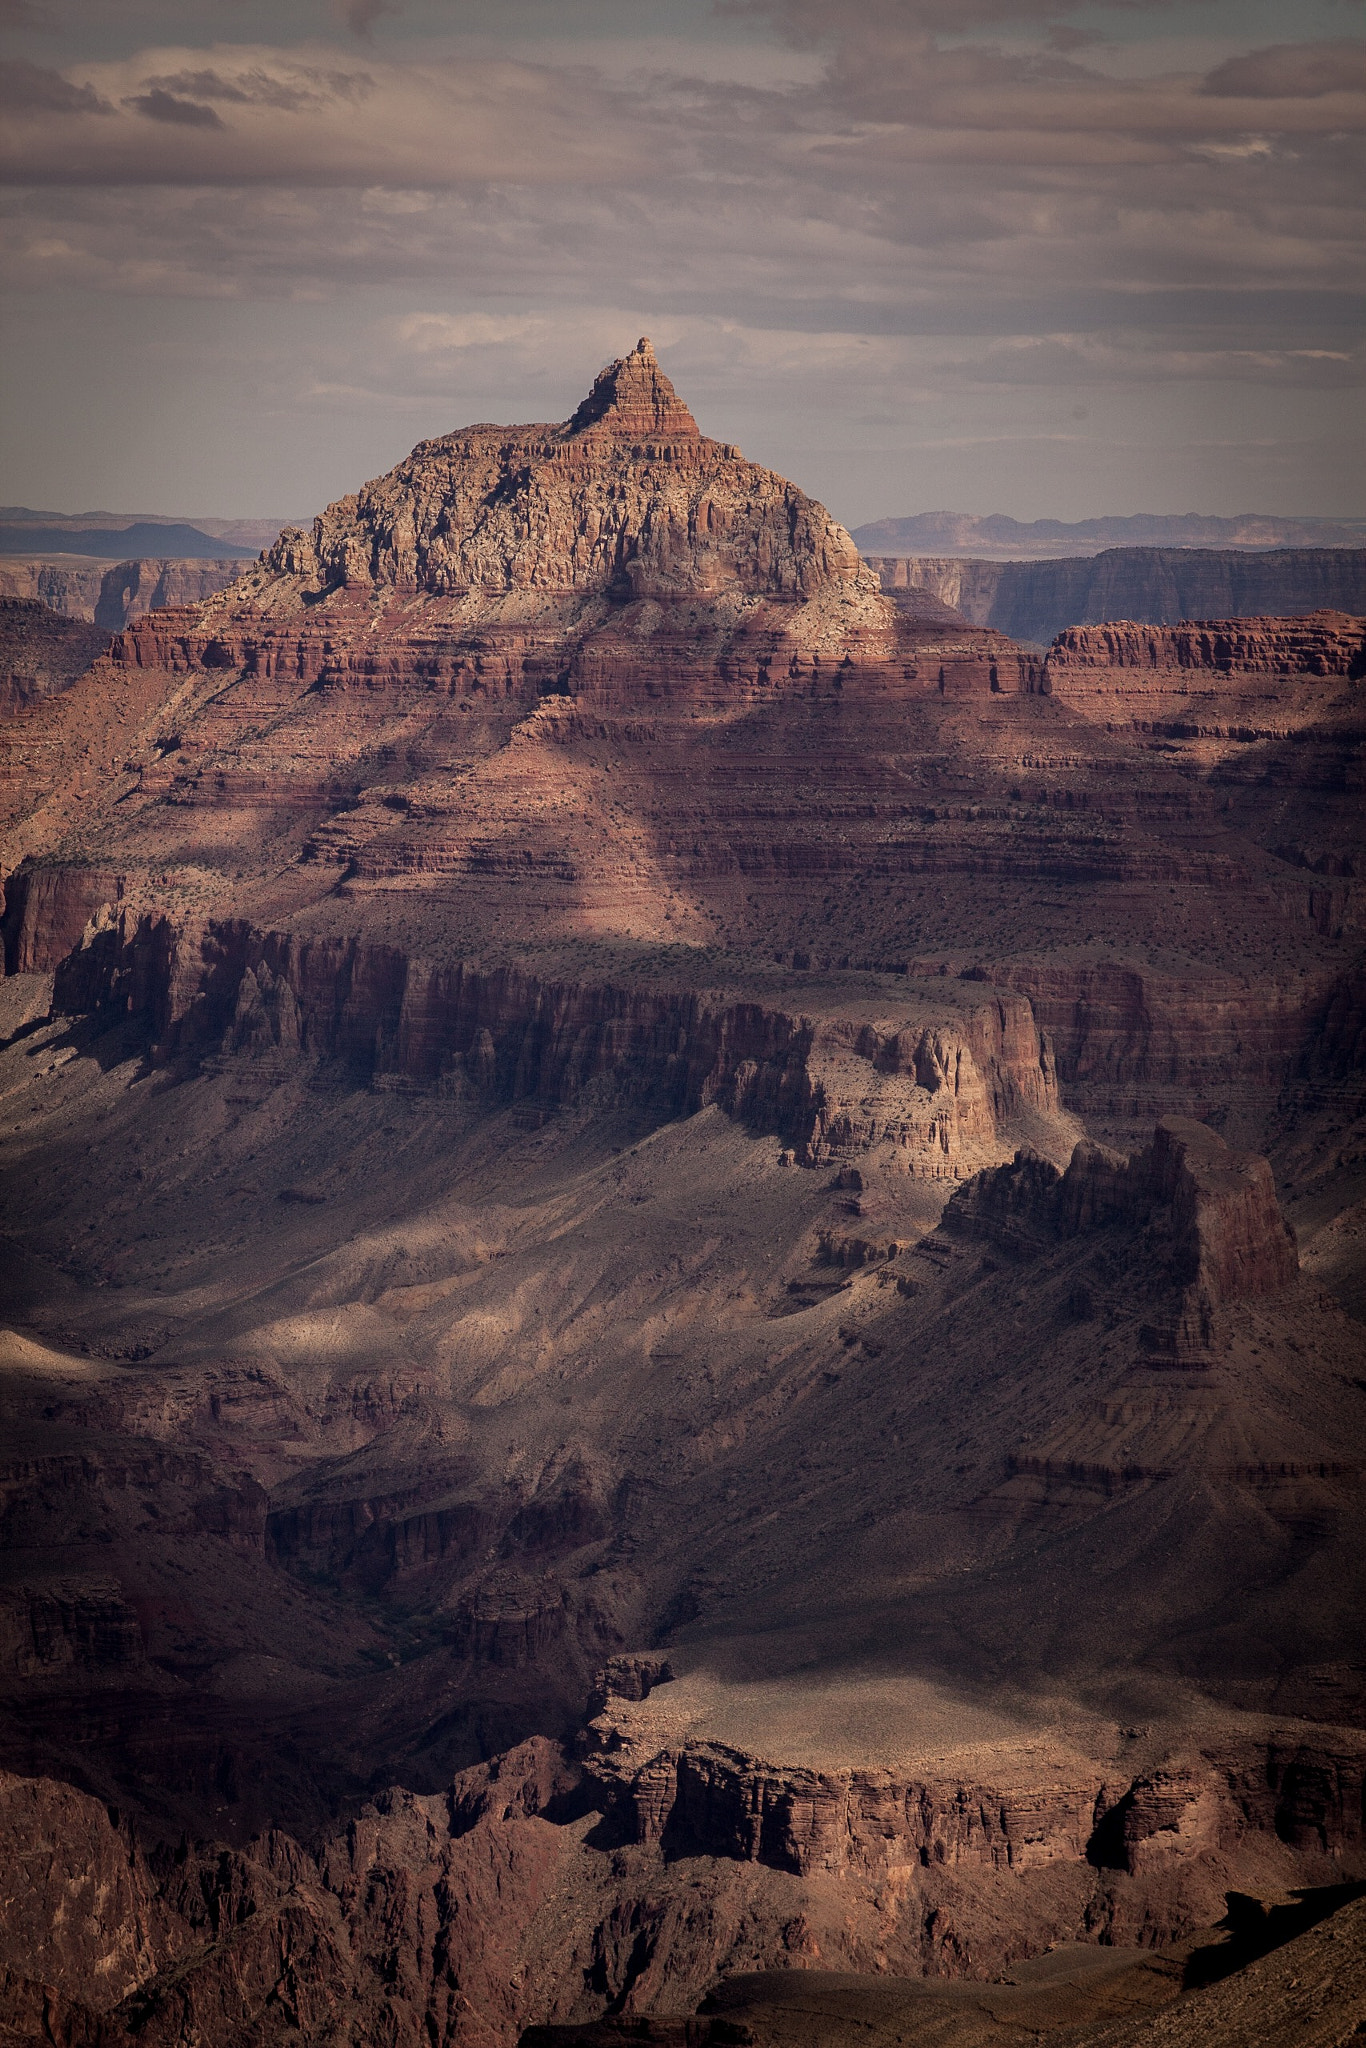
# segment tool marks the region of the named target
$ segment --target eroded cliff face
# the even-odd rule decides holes
[[[1362,719],[1350,621],[1288,621],[1091,640],[1075,635],[1043,664],[994,632],[912,614],[881,593],[829,516],[798,490],[702,436],[645,347],[609,367],[575,417],[558,427],[475,429],[425,445],[203,605],[148,613],[73,694],[31,708],[0,735],[0,791],[7,813],[6,947],[11,970],[55,967],[94,915],[170,920],[191,935],[208,916],[308,946],[375,943],[440,972],[554,943],[675,944],[829,967],[979,972],[1030,997],[1074,1104],[1125,1141],[1164,1110],[1206,1117],[1232,1099],[1252,1141],[1266,1137],[1280,1092],[1311,1063],[1323,1009],[1363,931],[1355,761]]]
[[[999,1153],[1023,1118],[1065,1132],[1051,1055],[1025,998],[962,986],[850,977],[803,986],[803,978],[710,959],[717,982],[687,988],[685,964],[665,957],[621,959],[621,980],[592,983],[463,963],[449,969],[365,942],[315,941],[213,921],[189,930],[125,910],[93,922],[59,968],[53,994],[58,1010],[146,1017],[163,1061],[187,1053],[339,1062],[377,1088],[409,1087],[459,1101],[530,1104],[544,1114],[580,1104],[631,1105],[662,1119],[690,1115],[715,1103],[753,1128],[782,1134],[804,1165],[871,1153],[916,1177],[962,1179]],[[69,913],[57,902],[43,912],[51,927],[78,919],[85,897]]]
[[[1227,1304],[1285,1290],[1299,1272],[1294,1236],[1280,1209],[1268,1160],[1254,1154],[1233,1152],[1207,1126],[1171,1118],[1159,1125],[1151,1146],[1131,1160],[1085,1140],[1077,1146],[1064,1174],[1032,1153],[1021,1152],[1011,1166],[977,1177],[946,1210],[945,1227],[985,1231],[1005,1247],[1026,1244],[1035,1233],[1067,1237],[1115,1223],[1143,1229],[1155,1244],[1163,1244],[1167,1281],[1177,1298],[1161,1331],[1150,1324],[1147,1342],[1153,1352],[1166,1351],[1172,1364],[1198,1364],[1218,1342],[1218,1310]]]
[[[291,2028],[314,2040],[384,2038],[399,2048],[435,2037],[455,2048],[494,2048],[532,2024],[591,2022],[605,2007],[624,2019],[695,2006],[722,1972],[778,1967],[928,1975],[995,1974],[1038,1948],[1040,1893],[1061,1935],[1161,1942],[1195,1910],[1217,1913],[1232,1846],[1266,1832],[1262,1882],[1298,1867],[1278,1836],[1294,1831],[1304,1782],[1331,1780],[1340,1798],[1318,1804],[1337,1851],[1358,1832],[1361,1759],[1302,1746],[1293,1758],[1199,1759],[1190,1767],[1152,1770],[1128,1784],[1051,1785],[1011,1794],[963,1782],[901,1784],[889,1774],[788,1772],[712,1745],[656,1759],[623,1792],[594,1768],[609,1716],[594,1723],[587,1768],[540,1740],[461,1774],[437,1797],[388,1790],[311,1853],[279,1832],[217,1856],[199,1844],[149,1858],[124,1823],[93,1800],[44,1779],[0,1783],[0,1822],[27,1875],[21,1915],[0,1940],[8,2012],[63,2048],[192,2038],[210,2048]],[[81,1869],[31,1861],[31,1820],[80,1858]],[[1261,1776],[1265,1790],[1240,1800],[1244,1783]],[[616,1735],[630,1725],[617,1702]]]
[[[1305,615],[1330,607],[1358,616],[1366,606],[1366,552],[1358,548],[1325,547],[1244,549],[1124,547],[1107,548],[1095,555],[1036,561],[979,560],[968,557],[868,555],[886,590],[923,589],[962,611],[967,618],[1044,648],[1069,628],[1113,621],[1137,621],[1163,626],[1184,621]]]
[[[81,564],[52,562],[41,560],[0,560],[0,593],[11,599],[39,603],[46,609],[72,619],[93,623],[105,570],[104,563]]]
[[[1355,681],[1366,679],[1366,620],[1341,612],[1320,610],[1303,617],[1217,620],[1155,628],[1121,623],[1069,629],[1057,636],[1049,650],[1041,685],[1046,692],[1077,695],[1089,689],[1117,691],[1144,687],[1174,689],[1180,674],[1190,687],[1216,693],[1222,678],[1336,676]]]
[[[0,720],[12,717],[45,697],[54,696],[71,687],[108,648],[108,636],[100,631],[57,619],[42,604],[16,597],[0,599]]]
[[[38,602],[53,613],[94,624],[106,632],[118,632],[140,613],[173,605],[191,605],[227,587],[245,566],[240,559],[209,560],[157,557],[139,557],[110,564],[97,561],[87,566],[36,559],[29,561],[0,559],[0,594]]]

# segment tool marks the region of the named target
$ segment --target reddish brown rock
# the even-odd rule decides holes
[[[1217,677],[1341,677],[1355,680],[1366,675],[1366,621],[1340,612],[1322,611],[1303,617],[1205,621],[1162,627],[1120,623],[1070,628],[1054,640],[1045,663],[1043,689],[1059,694],[1102,685],[1090,682],[1090,672],[1140,672],[1166,676],[1182,671],[1205,678],[1212,689]]]
[[[7,719],[45,697],[54,696],[71,687],[108,648],[108,637],[103,631],[60,619],[39,603],[0,597],[0,720]]]
[[[783,1132],[809,1163],[875,1149],[917,1176],[962,1178],[999,1148],[1002,1133],[1022,1115],[1056,1116],[1059,1101],[1050,1056],[1024,1000],[960,985],[868,982],[861,1002],[854,986],[803,993],[800,977],[740,970],[740,987],[680,989],[680,963],[632,962],[623,985],[582,986],[513,970],[443,969],[366,943],[309,943],[215,923],[191,932],[124,914],[91,931],[61,965],[56,1000],[66,1009],[148,1013],[163,1054],[193,1048],[344,1059],[382,1085],[411,1082],[451,1097],[563,1107],[603,1089],[683,1115],[717,1102],[756,1128]]]

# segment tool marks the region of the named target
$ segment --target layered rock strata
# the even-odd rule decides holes
[[[1020,1118],[1059,1119],[1059,1103],[1050,1050],[1036,1029],[1027,999],[966,987],[840,978],[805,990],[800,976],[755,973],[734,962],[740,985],[682,988],[682,962],[623,961],[623,984],[552,980],[525,970],[442,967],[365,943],[313,942],[216,922],[186,933],[169,923],[120,911],[91,928],[59,969],[53,996],[60,1009],[146,1016],[163,1058],[186,1052],[339,1061],[377,1087],[410,1086],[487,1104],[530,1102],[545,1112],[588,1101],[632,1102],[661,1116],[683,1116],[717,1102],[754,1128],[782,1133],[806,1164],[875,1150],[917,1176],[963,1178],[992,1156]]]
[[[1005,1249],[1046,1236],[1065,1239],[1112,1224],[1143,1228],[1164,1245],[1166,1270],[1180,1301],[1163,1336],[1153,1330],[1151,1348],[1167,1350],[1172,1364],[1196,1363],[1212,1349],[1221,1306],[1289,1288],[1299,1271],[1294,1237],[1280,1210],[1268,1161],[1256,1154],[1231,1152],[1215,1132],[1197,1123],[1169,1118],[1159,1125],[1151,1147],[1131,1159],[1085,1140],[1077,1146],[1065,1173],[1030,1152],[1021,1152],[1010,1166],[979,1176],[949,1203],[944,1227],[985,1233]]]
[[[42,605],[22,598],[0,598],[0,720],[10,719],[42,700],[70,688],[109,647],[109,636],[101,630],[57,619]]]
[[[592,938],[715,947],[829,967],[925,964],[987,974],[1030,995],[1077,1103],[1121,1133],[1167,1109],[1204,1116],[1230,1100],[1258,1138],[1284,1085],[1313,1062],[1319,1019],[1362,927],[1350,761],[1360,722],[1345,628],[1252,628],[1185,641],[1180,671],[1059,664],[1050,696],[1039,660],[987,630],[914,616],[880,593],[839,528],[801,492],[700,434],[646,346],[610,366],[580,411],[560,426],[473,429],[435,441],[274,549],[217,599],[145,616],[69,704],[34,705],[3,737],[0,794],[8,811],[6,945],[11,970],[54,966],[106,905],[197,927],[207,913],[315,947],[382,931],[445,972],[502,948]]]
[[[1366,678],[1366,619],[1339,612],[1318,611],[1301,618],[1226,619],[1155,628],[1126,622],[1070,629],[1058,635],[1049,650],[1040,686],[1045,692],[1076,697],[1092,692],[1175,691],[1184,682],[1188,689],[1215,692],[1236,678],[1241,692],[1248,693],[1246,678],[1338,677],[1357,682]]]
[[[859,1969],[982,1971],[1056,1939],[1189,1928],[1233,1881],[1300,1881],[1357,1856],[1362,1335],[1285,1235],[1262,1145],[1311,1219],[1350,1185],[1360,1064],[1359,693],[1353,675],[1227,670],[1199,714],[1049,694],[1030,651],[889,599],[820,506],[696,429],[645,344],[608,369],[569,422],[446,435],[272,549],[230,592],[135,622],[110,657],[0,727],[10,1020],[0,1049],[15,1314],[27,1335],[0,1335],[8,1554],[0,1578],[0,1732],[24,1779],[78,1779],[169,1847],[143,1857],[174,1925],[148,1976],[97,1985],[108,2040],[251,2030],[284,1999],[304,2032],[503,2042],[523,2019],[685,2006],[718,1970],[831,1955]],[[590,1691],[609,1721],[572,1762],[560,1753]],[[52,1991],[49,2033],[93,1969],[87,1954]]]

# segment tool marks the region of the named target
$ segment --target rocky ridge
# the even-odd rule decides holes
[[[301,578],[303,588],[323,592],[350,582],[492,598],[534,592],[608,595],[620,601],[667,601],[679,595],[800,598],[840,585],[868,595],[877,586],[845,532],[802,491],[743,459],[736,447],[707,440],[659,367],[649,340],[643,337],[633,352],[602,372],[585,401],[563,427],[475,428],[420,445],[390,476],[327,509],[308,534],[287,529],[264,558],[263,590],[272,575]]]
[[[1045,691],[1078,693],[1088,687],[1117,693],[1137,686],[1135,671],[1170,684],[1173,673],[1184,673],[1199,687],[1217,690],[1220,678],[1335,676],[1358,682],[1366,677],[1366,620],[1334,611],[1318,611],[1296,619],[1241,619],[1189,622],[1166,628],[1145,627],[1122,621],[1101,626],[1074,627],[1058,635],[1049,650],[1041,686]]]
[[[511,2038],[529,2013],[544,2023],[589,2022],[604,2008],[645,2030],[644,2013],[696,2005],[721,1970],[774,1966],[954,1976],[968,1960],[999,1976],[1036,1937],[1026,1870],[1043,1871],[1052,1915],[1064,1934],[1161,1941],[1184,1836],[1202,1842],[1201,1884],[1176,1910],[1201,1902],[1213,1918],[1227,1861],[1218,1846],[1294,1809],[1297,1785],[1323,1770],[1319,1756],[1303,1749],[1266,1795],[1255,1771],[1152,1772],[1107,1805],[1107,1788],[1059,1788],[1014,1800],[965,1784],[898,1786],[885,1778],[783,1774],[739,1756],[689,1749],[673,1762],[673,1801],[660,1807],[657,1765],[648,1820],[622,1830],[612,1792],[550,1744],[536,1740],[460,1776],[437,1798],[389,1791],[311,1853],[278,1831],[226,1855],[183,1841],[174,1853],[148,1852],[123,1820],[83,1795],[49,1782],[0,1778],[0,1821],[20,1884],[3,1943],[6,2011],[64,2048],[195,2038],[210,2048],[242,2039],[354,2041],[493,2043]],[[33,1855],[34,1826],[60,1841],[58,1857]],[[987,1900],[974,1898],[972,1867],[986,1874]],[[1278,1852],[1265,1855],[1263,1886],[1274,1882]]]
[[[21,599],[0,598],[0,719],[11,717],[41,700],[71,687],[109,647],[107,633],[56,619],[42,605]]]

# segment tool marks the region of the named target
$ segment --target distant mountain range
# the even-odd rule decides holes
[[[1359,547],[1366,544],[1366,519],[1350,520],[1275,517],[1252,514],[1223,517],[1196,514],[1107,516],[1073,523],[1047,519],[1022,522],[1002,514],[980,515],[938,511],[902,518],[889,518],[861,525],[852,536],[865,555],[952,555],[1005,560],[1080,555],[1118,546],[1263,549],[1287,547]]]
[[[119,560],[143,557],[189,559],[250,558],[272,543],[287,519],[177,519],[158,515],[128,514],[97,510],[72,515],[20,506],[0,506],[0,555],[68,554]]]
[[[1366,545],[1366,520],[1279,518],[1264,515],[1136,514],[1073,522],[1045,519],[1023,522],[1000,513],[987,515],[937,511],[867,523],[854,530],[853,539],[866,556],[957,556],[999,561],[1041,559],[1092,554],[1118,546],[1263,550],[1287,547],[1360,547]],[[94,510],[71,514],[20,506],[0,506],[0,555],[82,555],[113,561],[138,558],[220,559],[252,557],[272,543],[290,517],[252,519],[188,518]]]

